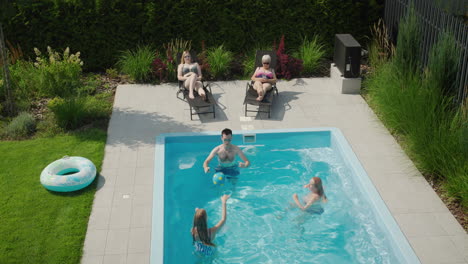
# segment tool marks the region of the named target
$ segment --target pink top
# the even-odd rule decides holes
[[[271,72],[262,71],[263,68],[257,68],[257,72],[255,76],[256,78],[273,79],[273,73]]]

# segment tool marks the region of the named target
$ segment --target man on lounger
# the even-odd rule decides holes
[[[219,166],[214,170],[217,172],[221,172],[225,174],[228,178],[237,176],[239,173],[238,167],[245,168],[249,166],[250,162],[242,151],[238,146],[231,144],[232,138],[232,131],[227,128],[222,131],[221,136],[223,143],[212,150],[210,154],[204,162],[203,166],[206,174],[210,171],[209,164],[212,159],[216,156],[218,156],[219,162]],[[244,161],[237,163],[235,160],[237,154]]]

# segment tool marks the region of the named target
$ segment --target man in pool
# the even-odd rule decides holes
[[[245,168],[249,166],[250,162],[242,151],[238,146],[231,144],[232,138],[232,131],[226,127],[221,133],[222,144],[214,148],[204,162],[203,166],[206,174],[210,171],[209,162],[216,156],[218,156],[219,162],[219,166],[215,170],[217,172],[221,172],[225,174],[227,178],[235,177],[235,176],[239,175],[238,167]],[[238,163],[235,160],[237,154],[243,161]]]

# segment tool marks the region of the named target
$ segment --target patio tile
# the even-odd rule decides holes
[[[125,254],[107,254],[109,255],[105,255],[104,258],[103,264],[126,264],[127,262],[127,255]]]
[[[130,229],[129,239],[128,252],[129,253],[150,253],[151,228],[133,228],[135,229]]]
[[[97,188],[99,189],[103,187],[105,185],[115,185],[118,174],[118,169],[116,169],[104,168],[98,175],[98,183]]]
[[[120,151],[112,151],[114,152],[105,153],[104,157],[104,161],[102,167],[103,169],[112,168],[118,168],[119,166]]]
[[[130,227],[132,208],[131,204],[124,204],[126,205],[113,206],[111,210],[109,225],[110,230],[111,229],[121,229],[128,228]]]
[[[133,202],[133,206],[139,206],[143,205],[152,206],[153,196],[153,186],[151,185],[135,185],[134,187],[133,196],[134,194]]]
[[[395,218],[403,232],[408,236],[442,236],[447,234],[443,228],[436,219],[433,214],[429,213],[408,213],[406,214],[394,214]]]
[[[106,258],[110,255],[121,255],[125,256],[123,261],[126,261],[126,258],[128,242],[129,229],[110,229],[108,233],[107,238],[105,252],[105,261],[103,262],[106,262]]]
[[[409,237],[409,241],[419,258],[423,264],[429,264],[452,263],[463,263],[465,260],[458,252],[455,245],[451,240],[449,236],[419,236],[417,237]]]
[[[133,208],[132,212],[131,223],[131,228],[144,227],[146,228],[151,227],[152,211],[152,205],[135,205]]]
[[[105,251],[106,243],[108,232],[108,230],[93,230],[92,232],[88,232],[85,240],[83,250],[83,254],[87,256],[100,256],[104,255]]]
[[[106,185],[101,188],[96,190],[96,191],[94,199],[94,204],[98,205],[100,207],[108,207],[112,206],[112,204],[114,193],[114,186],[111,185],[109,186]]]
[[[127,257],[127,263],[131,264],[135,263],[149,263],[150,261],[150,254],[148,253],[129,253]]]
[[[121,150],[119,160],[119,168],[125,167],[132,168],[136,167],[137,156],[137,152],[134,150]],[[128,133],[128,135],[131,135],[133,133]]]
[[[152,185],[154,180],[154,168],[152,167],[147,167],[143,168],[137,168],[136,171],[135,181],[134,184],[137,185]]]
[[[137,168],[141,168],[144,167],[144,168],[148,167],[152,168],[154,165],[154,147],[150,149],[151,148],[143,148],[139,147],[137,153]],[[152,137],[154,137],[154,133],[152,131]]]
[[[81,264],[103,264],[104,258],[104,256],[102,255],[96,256],[98,255],[92,256],[94,255],[83,255],[81,259]]]
[[[134,184],[135,178],[136,167],[131,167],[121,166],[118,171],[117,173],[117,177],[115,185],[118,186],[131,186]]]
[[[444,213],[448,210],[443,203],[437,195],[433,192],[399,192],[398,190],[394,191],[381,191],[380,193],[391,212],[395,214],[408,213]]]
[[[447,212],[443,213],[438,213],[434,214],[434,216],[437,221],[442,227],[448,235],[461,235],[465,234],[466,236],[466,233],[462,227],[457,221],[453,215],[447,209]],[[467,243],[468,241],[468,236],[467,238]],[[468,248],[467,249],[467,254],[468,252]],[[468,247],[468,243],[467,246]]]
[[[88,230],[104,229],[108,229],[109,227],[110,220],[111,208],[109,207],[97,207],[93,206],[92,212],[89,219],[88,226]]]
[[[455,244],[455,246],[462,256],[464,256],[466,263],[468,263],[468,237],[465,231],[464,235],[463,233],[459,235],[454,236],[450,236],[451,241]]]

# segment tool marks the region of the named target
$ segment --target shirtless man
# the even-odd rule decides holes
[[[249,167],[250,163],[246,156],[238,146],[231,144],[232,138],[232,131],[226,128],[222,131],[221,136],[223,143],[212,150],[210,154],[204,162],[203,166],[206,174],[210,171],[209,164],[212,159],[217,155],[219,160],[219,165],[216,169],[217,172],[222,172],[228,176],[232,176],[233,177],[239,174],[237,167],[244,168]],[[236,163],[235,160],[236,154],[244,161],[242,162]]]

